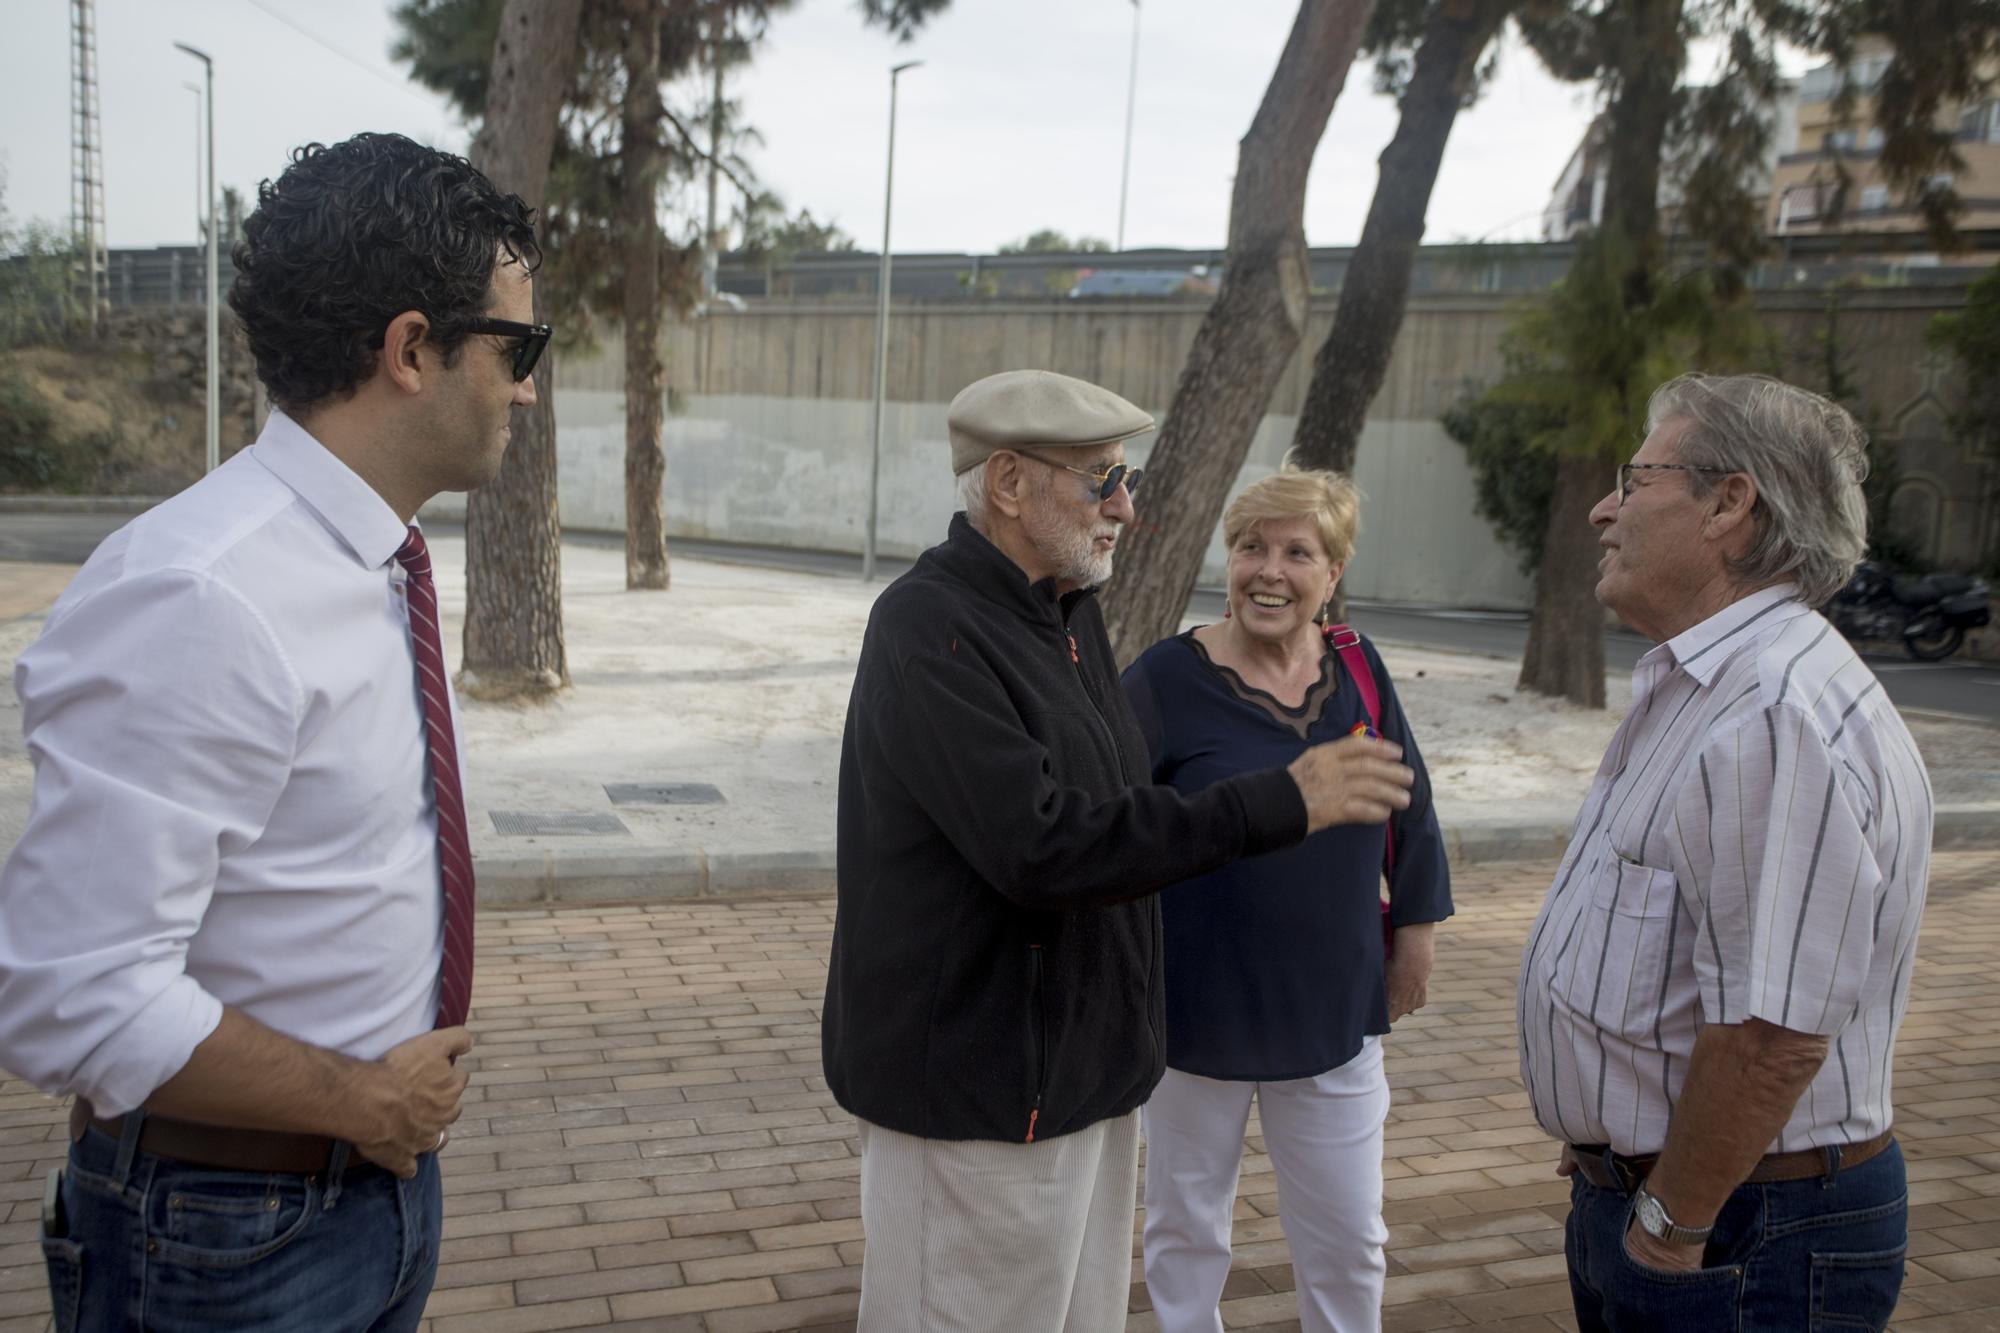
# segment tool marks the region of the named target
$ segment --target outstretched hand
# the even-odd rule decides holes
[[[1393,812],[1408,808],[1415,771],[1400,762],[1401,747],[1387,741],[1360,736],[1353,736],[1314,746],[1294,760],[1289,769],[1306,803],[1309,834],[1334,825],[1383,823]]]

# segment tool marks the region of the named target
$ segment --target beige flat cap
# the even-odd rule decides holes
[[[947,413],[954,475],[963,473],[999,450],[1038,446],[1068,447],[1111,443],[1154,430],[1155,418],[1116,394],[1076,378],[1041,370],[1019,370],[990,375],[966,387],[953,400]]]

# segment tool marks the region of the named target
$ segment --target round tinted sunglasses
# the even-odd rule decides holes
[[[494,335],[515,339],[511,354],[513,379],[517,382],[524,380],[532,373],[552,337],[552,326],[545,324],[535,325],[500,319],[482,317],[469,323],[466,328],[469,333]]]
[[[1135,496],[1143,474],[1142,470],[1119,463],[1100,471],[1080,468],[1050,460],[1023,450],[1014,450],[1020,456],[1091,479],[1096,485],[1095,492],[1099,503],[1108,501],[1122,483],[1129,497]]]

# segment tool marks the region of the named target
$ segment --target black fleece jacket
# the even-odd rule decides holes
[[[958,514],[947,538],[877,598],[864,639],[845,728],[839,788],[836,919],[823,1021],[823,1063],[839,1104],[868,1122],[923,1138],[1024,1141],[1066,1134],[1138,1107],[1165,1068],[1158,890],[1237,858],[1291,845],[1306,835],[1304,799],[1282,768],[1228,779],[1190,796],[1151,783],[1148,750],[1123,694],[1093,589],[1058,597],[1052,580],[1035,583]]]

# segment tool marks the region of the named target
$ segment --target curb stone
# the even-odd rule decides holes
[[[541,854],[475,857],[478,903],[496,907],[585,902],[652,901],[828,895],[835,889],[835,855],[832,847],[780,851],[712,852],[702,849],[662,849],[619,855],[552,849]]]
[[[831,895],[835,888],[835,852],[830,846],[789,850],[738,852],[664,849],[636,854],[609,855],[553,849],[534,856],[511,855],[476,859],[479,904],[491,907],[617,902],[645,902]],[[1456,868],[1555,859],[1567,848],[1570,830],[1569,820],[1473,816],[1453,820],[1443,828],[1449,861]],[[2000,802],[1938,806],[1934,820],[1935,850],[2000,848]]]
[[[1966,803],[1940,806],[1935,809],[1933,825],[1933,850],[1954,850],[2000,846],[2000,803]]]
[[[1546,818],[1520,819],[1475,816],[1442,823],[1448,864],[1455,867],[1559,858],[1568,844],[1573,818],[1550,819]]]
[[[0,495],[0,513],[138,515],[161,503],[163,497],[10,495]]]

